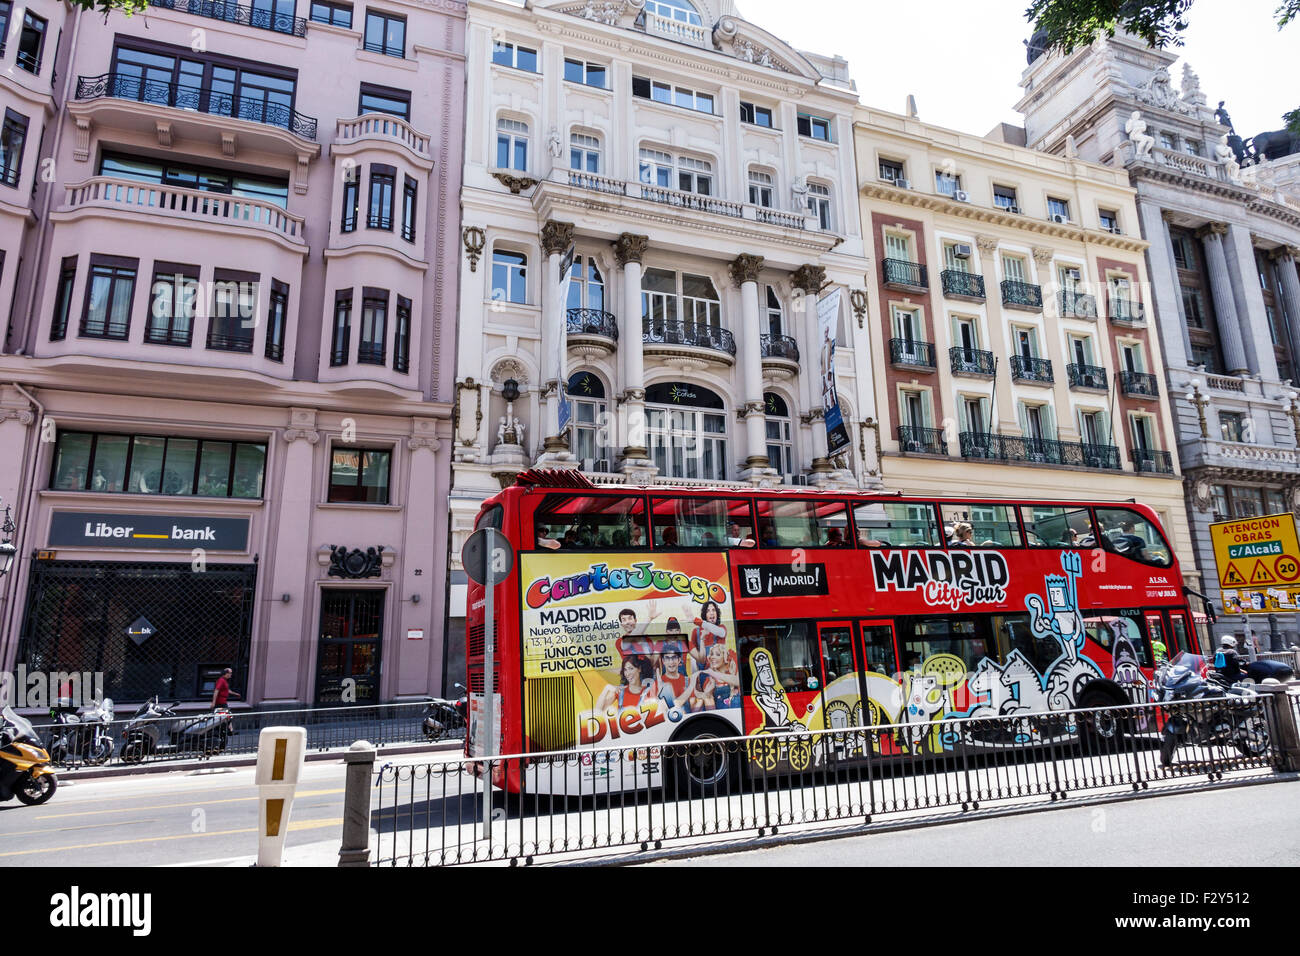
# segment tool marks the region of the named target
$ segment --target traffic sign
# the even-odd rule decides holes
[[[1300,551],[1294,515],[1288,513],[1214,523],[1209,526],[1225,613],[1264,614],[1295,608],[1300,602]]]
[[[487,584],[489,561],[494,583],[498,583],[508,575],[514,565],[514,552],[507,538],[500,532],[491,528],[482,528],[472,533],[466,541],[461,554],[463,567],[470,578],[478,584]]]

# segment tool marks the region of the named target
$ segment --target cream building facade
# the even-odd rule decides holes
[[[874,384],[880,419],[882,477],[887,487],[907,494],[1141,502],[1154,507],[1171,538],[1188,586],[1198,585],[1175,454],[1176,442],[1163,376],[1164,358],[1148,312],[1149,284],[1132,189],[1124,172],[925,124],[921,120],[863,107],[858,112],[855,127],[863,228],[870,262],[869,348],[878,361]]]

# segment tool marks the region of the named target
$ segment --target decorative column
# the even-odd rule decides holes
[[[1282,246],[1270,253],[1270,257],[1277,265],[1280,276],[1280,284],[1290,338],[1290,345],[1293,355],[1300,359],[1300,275],[1297,271],[1297,260],[1300,260],[1300,248],[1293,246]]]
[[[1228,231],[1228,224],[1212,222],[1197,230],[1197,236],[1202,240],[1206,254],[1212,298],[1216,314],[1219,338],[1223,351],[1225,364],[1232,375],[1249,372],[1242,335],[1241,325],[1237,311],[1223,243]]]
[[[1170,290],[1170,283],[1153,283],[1153,294],[1158,301],[1162,292],[1172,291],[1179,322],[1181,341],[1183,349],[1183,360],[1180,364],[1190,366],[1192,353],[1189,327],[1177,273],[1177,269],[1170,226],[1175,222],[1176,215],[1167,210],[1160,211],[1160,224],[1156,226],[1154,218],[1148,215],[1157,208],[1148,204],[1143,204],[1139,213],[1149,220],[1147,234],[1153,238],[1153,249],[1158,245],[1164,259],[1163,270],[1174,279]],[[1167,363],[1173,357],[1169,348],[1170,343],[1165,338],[1164,343]],[[1158,233],[1162,241],[1154,240]]]
[[[565,350],[566,304],[561,299],[562,278],[559,274],[563,256],[573,244],[574,223],[549,220],[542,226],[541,244],[548,260],[541,280],[542,300],[542,353],[539,357],[545,400],[543,428],[544,444],[544,458],[567,451],[567,437],[561,435],[558,422],[560,390],[564,385],[566,360]]]
[[[766,418],[763,398],[762,361],[758,277],[763,265],[764,257],[748,254],[741,254],[729,264],[731,279],[741,292],[742,318],[741,362],[742,366],[743,412],[746,434],[747,455],[742,480],[756,479],[771,471],[770,462],[766,454]]]
[[[389,646],[386,664],[396,696],[421,694],[441,685],[443,612],[446,590],[434,577],[438,547],[428,529],[437,527],[439,510],[446,516],[449,477],[447,470],[438,466],[443,443],[437,438],[438,420],[429,418],[414,418],[405,443],[409,458],[409,478],[402,496],[407,503],[403,511],[404,534],[398,583],[394,587],[389,613],[398,616],[395,638]],[[420,639],[410,639],[411,632],[418,632]],[[446,541],[441,545],[445,556]]]
[[[623,431],[623,470],[636,469],[643,470],[650,465],[646,442],[645,399],[645,384],[641,308],[642,260],[650,237],[623,232],[614,244],[615,257],[623,272],[623,309],[619,318],[620,332],[619,348],[622,355],[623,389],[621,394]]]
[[[812,346],[809,351],[821,354],[820,344],[822,340],[818,324],[817,307],[817,294],[825,283],[825,267],[807,263],[792,273],[792,285],[803,293],[803,307],[806,314],[807,340]],[[827,439],[825,432],[825,409],[819,406],[808,410],[804,419],[810,423],[813,435],[813,453],[811,468],[815,481],[823,481],[834,470],[828,458]],[[820,383],[828,370],[816,365],[814,381]],[[820,385],[811,390],[814,397],[822,392]]]

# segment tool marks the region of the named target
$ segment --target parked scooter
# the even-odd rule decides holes
[[[467,693],[464,693],[455,701],[441,698],[425,697],[428,705],[422,726],[423,732],[428,741],[436,741],[454,730],[467,728],[468,702]],[[465,686],[458,682],[453,686],[465,692]]]
[[[23,804],[36,805],[49,801],[57,788],[58,780],[51,766],[48,752],[41,747],[41,743],[31,723],[6,706],[0,714],[0,802],[16,796]]]
[[[120,758],[125,763],[137,763],[150,756],[161,755],[174,756],[190,754],[200,756],[210,756],[225,750],[233,730],[233,713],[224,707],[192,718],[178,717],[175,711],[178,701],[163,705],[156,696],[141,705],[124,729]]]
[[[1183,653],[1173,660],[1165,674],[1161,699],[1166,704],[1187,704],[1169,708],[1160,748],[1162,766],[1169,766],[1178,745],[1232,745],[1245,756],[1258,756],[1266,751],[1269,745],[1268,725],[1258,706],[1258,696],[1252,685],[1245,683],[1227,685],[1214,670],[1203,676],[1205,661],[1198,655]]]
[[[78,714],[66,708],[52,708],[50,712],[57,726],[51,733],[47,749],[52,760],[58,765],[66,765],[74,761],[81,761],[89,765],[98,765],[104,763],[112,756],[115,744],[109,728],[114,718],[114,704],[110,698],[105,698],[101,703],[88,706]]]

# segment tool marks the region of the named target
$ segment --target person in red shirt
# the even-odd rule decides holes
[[[230,689],[229,682],[233,672],[229,666],[218,679],[215,686],[212,704],[213,710],[226,707],[228,699],[231,695],[237,698],[241,696]]]

